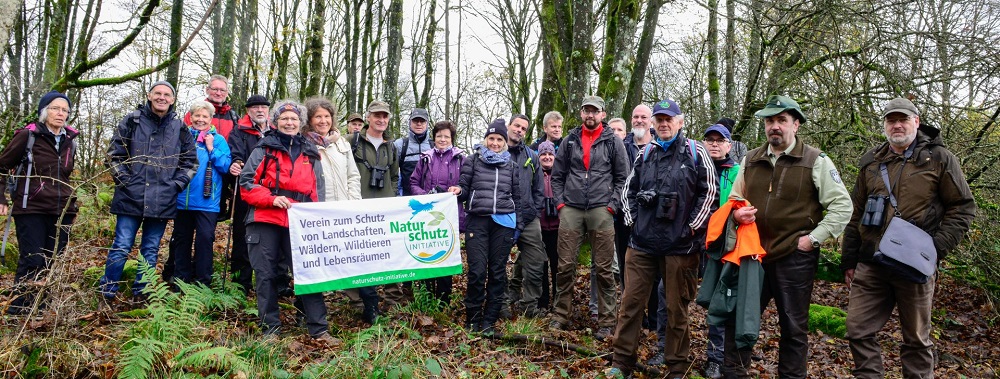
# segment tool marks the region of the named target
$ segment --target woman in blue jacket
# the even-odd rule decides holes
[[[211,284],[213,269],[213,251],[217,216],[220,209],[223,176],[227,174],[231,161],[230,150],[224,138],[218,134],[211,123],[214,106],[205,101],[197,101],[190,107],[191,123],[188,128],[196,142],[199,166],[196,174],[184,190],[179,193],[177,199],[178,212],[174,222],[174,230],[169,246],[169,255],[175,259],[175,270],[174,277],[187,283],[198,282],[207,286]],[[195,242],[194,253],[192,256],[192,242]]]

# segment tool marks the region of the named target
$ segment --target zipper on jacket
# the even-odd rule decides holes
[[[497,194],[497,192],[499,173],[499,168],[495,168],[495,180],[493,192],[493,214],[496,214]]]

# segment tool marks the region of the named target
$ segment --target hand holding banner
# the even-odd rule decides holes
[[[288,210],[292,261],[296,294],[303,294],[424,279],[462,273],[462,263],[458,233],[458,206],[453,193],[444,193],[418,196],[315,203],[297,203]]]

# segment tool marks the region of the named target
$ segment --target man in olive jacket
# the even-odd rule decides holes
[[[860,160],[858,177],[852,194],[854,213],[845,231],[842,265],[850,292],[846,328],[855,365],[853,375],[857,378],[884,378],[880,346],[876,336],[888,320],[894,307],[898,309],[903,343],[899,345],[903,378],[928,378],[933,376],[934,365],[933,340],[931,336],[931,312],[936,278],[932,277],[925,283],[917,283],[904,279],[893,269],[872,260],[891,218],[895,215],[927,232],[932,238],[939,262],[960,242],[975,217],[976,205],[957,158],[945,148],[936,128],[920,124],[919,112],[912,102],[901,97],[888,102],[883,111],[883,128],[888,141],[867,152]],[[898,208],[894,208],[889,200],[882,200],[885,205],[880,216],[866,208],[869,199],[883,199],[889,195],[881,170],[883,166]]]
[[[551,181],[554,199],[559,210],[560,225],[558,242],[557,291],[553,317],[550,327],[554,329],[565,329],[572,319],[572,301],[576,272],[578,250],[585,234],[594,233],[591,254],[598,281],[598,329],[594,336],[602,340],[613,333],[616,315],[615,285],[612,270],[615,247],[614,215],[621,211],[620,197],[630,168],[623,141],[615,136],[611,128],[602,124],[604,105],[603,99],[595,96],[584,97],[580,112],[584,124],[571,130],[561,143],[552,172]]]
[[[393,197],[397,195],[397,183],[399,183],[399,160],[391,140],[386,135],[391,112],[389,106],[386,102],[376,100],[370,103],[366,113],[368,124],[362,130],[347,137],[352,147],[354,158],[361,175],[361,194],[363,199]],[[379,313],[379,299],[375,287],[363,287],[356,289],[351,289],[344,291],[351,299],[355,307],[359,300],[363,301],[362,320],[372,325]],[[397,302],[402,295],[399,283],[386,286],[386,295]]]

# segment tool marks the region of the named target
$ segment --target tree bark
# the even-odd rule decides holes
[[[607,21],[605,31],[604,52],[600,68],[597,93],[605,99],[605,108],[609,118],[620,116],[627,119],[630,109],[623,109],[626,98],[627,87],[631,79],[634,61],[638,59],[649,59],[634,55],[634,48],[635,34],[638,26],[639,10],[639,2],[635,0],[610,0],[608,6]]]
[[[653,49],[653,45],[660,9],[664,3],[664,0],[649,0],[647,6],[641,34],[636,54],[636,61],[629,86],[627,98],[625,104],[625,109],[630,110],[644,101],[643,96],[643,89],[644,81],[649,63],[648,58],[651,54]]]
[[[323,66],[324,32],[326,7],[325,0],[314,0],[313,6],[310,19],[310,27],[307,39],[307,48],[305,56],[309,63],[306,85],[300,93],[302,99],[317,95],[320,89],[320,83],[322,76]]]
[[[170,26],[170,51],[177,51],[181,45],[183,20],[183,8],[184,0],[173,0],[171,11]],[[180,60],[177,60],[168,67],[166,73],[166,80],[175,86],[175,89],[179,84]]]
[[[48,42],[46,48],[44,64],[44,71],[41,84],[43,88],[48,87],[60,77],[63,71],[63,61],[65,57],[66,36],[68,11],[70,5],[69,0],[52,0],[48,9],[50,13],[48,29]]]
[[[727,9],[725,55],[725,103],[724,114],[728,117],[732,117],[736,106],[735,101],[736,97],[735,80],[735,58],[736,54],[735,19],[736,19],[735,10],[736,0],[726,0]]]
[[[435,35],[438,23],[438,19],[436,13],[437,0],[430,0],[426,33],[424,51],[424,78],[423,89],[419,98],[416,103],[418,108],[428,108],[429,100],[433,82],[434,67]]]
[[[593,30],[592,26],[593,12],[593,3],[589,1],[581,1],[573,4],[572,15],[572,49],[569,55],[570,62],[568,76],[567,98],[568,108],[565,117],[564,127],[576,127],[580,120],[572,111],[579,107],[583,98],[591,93],[589,82],[594,56],[592,42]]]
[[[718,0],[708,0],[709,18],[707,36],[707,52],[706,56],[708,65],[707,70],[708,81],[709,109],[709,115],[712,121],[717,120],[721,117],[720,98],[719,94],[720,90],[718,63]]]
[[[387,12],[388,26],[388,32],[387,37],[388,43],[386,60],[385,77],[383,83],[382,95],[385,101],[389,103],[390,109],[394,112],[399,112],[399,97],[397,91],[397,86],[399,78],[399,69],[401,58],[403,42],[402,27],[403,22],[402,7],[402,0],[392,0]]]
[[[535,124],[540,126],[544,114],[551,110],[557,110],[565,114],[567,110],[569,74],[569,58],[572,54],[573,38],[572,30],[573,18],[571,11],[571,2],[555,0],[541,0],[541,4],[538,10],[539,21],[542,34],[543,80],[540,92],[540,99]],[[569,129],[569,123],[564,122],[564,129]]]

